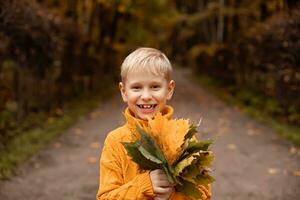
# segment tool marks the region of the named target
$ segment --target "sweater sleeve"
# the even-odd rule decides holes
[[[112,199],[116,200],[120,199],[126,199],[130,200],[139,199],[148,199],[154,196],[151,182],[149,174],[149,171],[144,172],[135,176],[130,182],[124,183],[122,172],[123,172],[122,165],[123,152],[121,150],[121,144],[112,137],[108,136],[104,144],[100,161],[100,182],[99,189],[97,195],[97,200]]]

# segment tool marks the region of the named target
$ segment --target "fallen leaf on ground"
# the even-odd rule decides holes
[[[255,135],[259,135],[260,134],[259,130],[255,129],[248,129],[247,131],[247,135],[251,136]]]
[[[82,130],[80,128],[76,128],[75,127],[74,132],[76,135],[81,135],[82,134]]]
[[[203,96],[198,94],[197,96],[196,94],[196,98],[199,102],[203,102]]]
[[[34,168],[39,169],[40,168],[40,164],[38,163],[34,163]]]
[[[90,148],[98,149],[100,146],[101,145],[97,142],[94,142],[90,144]]]
[[[96,157],[88,157],[88,161],[90,164],[94,164],[98,162],[98,158]]]
[[[298,152],[297,148],[296,148],[293,146],[292,146],[289,151],[291,154],[296,154]]]
[[[54,144],[54,148],[58,148],[57,149],[61,147],[61,143],[57,142],[55,143]]]
[[[236,145],[234,144],[228,144],[227,147],[231,150],[235,150],[236,149]]]
[[[229,133],[229,128],[227,127],[222,127],[217,131],[221,134],[225,134]]]
[[[279,137],[275,136],[272,136],[271,139],[274,140],[279,140]]]
[[[300,177],[300,170],[295,170],[297,171],[293,171],[293,175],[296,176]]]
[[[268,173],[273,175],[278,173],[278,169],[274,168],[269,168],[268,171]]]

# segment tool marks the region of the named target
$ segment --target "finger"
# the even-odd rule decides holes
[[[165,172],[163,170],[159,169],[157,170],[155,170],[155,174],[159,176],[165,176]]]
[[[153,171],[153,172],[158,173],[162,173],[164,171],[161,169],[156,169],[154,170]]]
[[[158,196],[154,197],[154,200],[166,200],[166,198],[162,196]]]
[[[164,177],[165,175],[164,171],[160,170],[162,169],[156,169],[158,170],[153,170],[151,173],[155,176],[160,177]]]
[[[157,181],[157,186],[160,187],[171,187],[172,186],[170,182],[167,180],[162,179]]]
[[[154,200],[165,200],[169,199],[170,195],[171,194],[167,194],[163,195],[156,195],[154,198]]]
[[[154,191],[154,193],[159,195],[160,194],[164,194],[168,193],[172,191],[172,188],[168,187],[155,187],[153,191]]]
[[[167,175],[163,172],[164,173],[159,173],[158,176],[159,180],[168,180],[168,179]]]
[[[165,171],[161,169],[156,170],[159,172],[157,173],[164,174],[165,174]]]

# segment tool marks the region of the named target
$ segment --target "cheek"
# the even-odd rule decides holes
[[[162,91],[157,91],[154,96],[156,96],[154,97],[158,100],[163,100],[167,99],[167,90],[160,90]]]
[[[137,93],[132,92],[128,92],[127,95],[128,101],[134,101],[138,99],[139,94]]]

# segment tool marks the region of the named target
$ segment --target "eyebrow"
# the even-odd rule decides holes
[[[149,84],[162,84],[162,82],[160,81],[154,81]]]
[[[155,81],[151,81],[150,84],[162,84],[163,82],[164,81],[160,81],[154,80]],[[142,84],[142,83],[138,81],[139,82],[131,82],[130,85]]]
[[[142,83],[139,82],[131,82],[133,83],[129,83],[129,85],[138,85]]]

